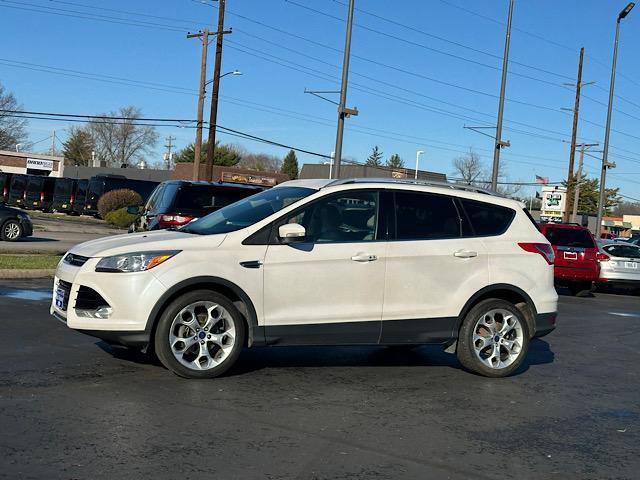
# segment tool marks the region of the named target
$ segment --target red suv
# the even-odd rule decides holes
[[[555,258],[554,276],[556,284],[568,287],[573,295],[585,290],[589,290],[593,282],[599,278],[600,267],[599,263],[603,258],[597,247],[594,237],[587,228],[574,224],[559,224],[547,223],[540,225],[540,230],[550,242],[554,250]]]

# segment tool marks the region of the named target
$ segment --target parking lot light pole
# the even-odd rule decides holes
[[[425,153],[424,151],[420,150],[416,152],[416,162],[414,178],[416,181],[418,177],[418,175],[419,159],[421,155]]]
[[[625,18],[633,8],[636,5],[631,1],[619,14],[617,18],[614,45],[610,86],[608,106],[603,152],[599,194],[598,208],[596,224],[597,232],[597,238],[600,238],[602,218],[606,206],[605,202],[606,182],[606,172],[612,165],[608,163],[608,155],[610,132],[615,79],[619,33],[621,20]]]

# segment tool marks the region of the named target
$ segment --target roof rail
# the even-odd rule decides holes
[[[502,195],[497,193],[483,188],[470,185],[455,183],[417,179],[399,179],[384,177],[380,178],[370,177],[364,178],[357,178],[337,179],[329,183],[324,187],[360,183],[391,183],[396,184],[419,185],[438,187],[480,193],[494,196],[505,197]]]

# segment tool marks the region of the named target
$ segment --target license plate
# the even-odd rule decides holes
[[[65,291],[61,288],[59,287],[56,289],[55,302],[56,307],[62,310],[65,310],[65,306],[64,302],[65,298]]]
[[[67,204],[62,204],[62,208],[67,208]]]
[[[577,260],[577,253],[575,252],[564,252],[564,259],[569,260]]]
[[[637,269],[638,267],[638,263],[636,262],[625,262],[625,268],[633,269]]]
[[[39,203],[34,201],[33,204],[35,206],[39,205],[37,204]]]

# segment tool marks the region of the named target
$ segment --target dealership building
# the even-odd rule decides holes
[[[62,177],[64,168],[64,158],[59,156],[45,155],[40,154],[5,151],[0,150],[0,172],[8,173],[38,175],[43,176]]]

